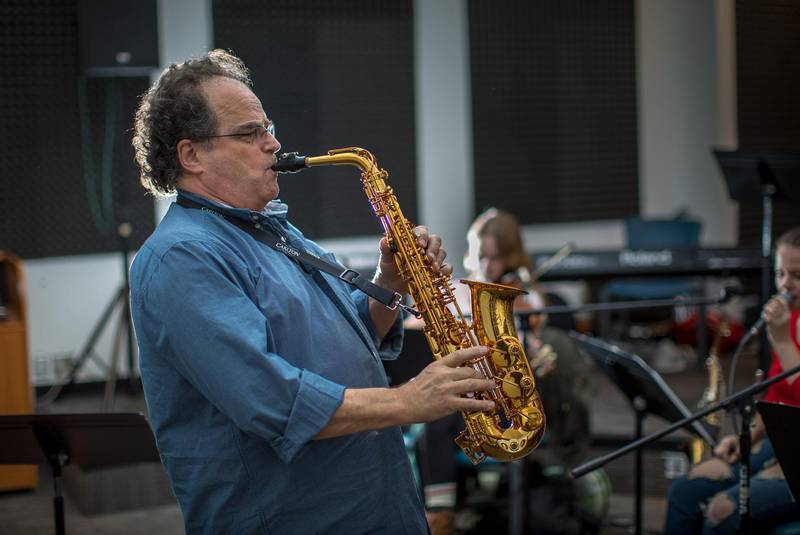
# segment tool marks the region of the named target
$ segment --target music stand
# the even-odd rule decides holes
[[[776,457],[782,468],[794,500],[797,503],[800,496],[800,456],[796,455],[800,447],[800,407],[757,400],[756,407],[764,422],[768,436],[775,452]]]
[[[712,151],[724,176],[728,190],[731,199],[741,203],[749,204],[760,198],[762,207],[761,255],[762,259],[761,274],[761,302],[765,303],[771,294],[772,284],[771,271],[773,200],[800,201],[800,151],[752,151],[740,150],[732,151],[713,149]],[[761,350],[759,366],[763,369],[768,369],[770,357],[767,338],[764,331],[761,338]]]
[[[663,380],[660,375],[635,354],[625,352],[618,347],[589,336],[572,331],[569,334],[590,357],[601,370],[620,390],[628,398],[635,413],[635,436],[637,440],[642,437],[644,418],[649,414],[657,415],[668,421],[673,422],[689,417],[692,413]],[[642,449],[637,449],[635,456],[635,499],[634,503],[635,517],[635,534],[640,535],[642,530],[643,458]],[[692,430],[713,446],[716,442],[710,435],[707,429],[698,422],[692,422]]]
[[[97,414],[0,415],[0,464],[33,464],[48,463],[53,476],[54,494],[53,498],[55,531],[57,535],[63,535],[65,531],[63,500],[61,489],[62,468],[69,463],[84,466],[100,466],[142,462],[156,462],[160,460],[150,426],[142,413],[103,413]]]

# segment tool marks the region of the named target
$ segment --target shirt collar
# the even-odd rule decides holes
[[[274,199],[267,204],[261,212],[243,208],[236,208],[226,204],[182,189],[178,189],[178,194],[198,203],[207,206],[212,207],[227,215],[250,221],[254,219],[254,217],[259,218],[273,217],[281,221],[286,221],[288,212],[288,205],[278,199]]]

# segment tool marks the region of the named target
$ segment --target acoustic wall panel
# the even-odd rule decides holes
[[[231,50],[243,59],[252,72],[255,93],[260,97],[267,113],[277,124],[277,136],[285,151],[297,151],[306,155],[320,155],[330,149],[357,146],[368,149],[390,174],[389,181],[394,188],[406,216],[414,220],[416,215],[414,116],[413,39],[411,2],[390,0],[363,2],[351,0],[241,0],[227,1],[215,0],[213,4],[215,46]],[[290,219],[313,239],[375,234],[380,230],[359,184],[359,170],[353,167],[320,167],[295,175],[282,175],[280,197],[290,205]]]
[[[138,183],[138,174],[130,145],[132,119],[138,95],[145,91],[149,82],[148,78],[86,79],[81,76],[78,64],[77,13],[75,0],[43,0],[32,2],[7,0],[0,5],[0,23],[3,37],[0,41],[0,159],[0,246],[24,258],[58,256],[116,251],[121,248],[116,229],[119,222],[128,220],[134,228],[129,247],[136,248],[154,228],[153,204]]]
[[[526,224],[616,218],[638,213],[638,185],[634,1],[609,0],[530,0],[525,2],[469,0],[471,58],[473,130],[475,153],[475,207],[479,211],[491,205],[514,212]]]

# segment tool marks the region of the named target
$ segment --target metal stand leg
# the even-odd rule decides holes
[[[635,517],[634,531],[635,535],[640,535],[644,532],[642,527],[643,521],[643,450],[640,448],[635,451],[635,470],[634,479],[635,483],[634,496],[634,519]],[[637,396],[634,400],[635,416],[636,416],[635,431],[636,440],[640,440],[643,435],[643,423],[646,413],[646,401],[642,398]]]
[[[527,483],[525,459],[519,459],[509,464],[509,535],[524,535],[527,531]]]
[[[771,294],[772,284],[772,268],[771,264],[772,246],[773,202],[773,197],[777,191],[775,185],[770,183],[762,183],[762,205],[763,209],[762,220],[761,253],[762,260],[761,279],[761,303],[766,303]],[[759,367],[764,370],[768,370],[771,358],[767,333],[766,329],[761,332],[760,339]]]
[[[65,525],[63,501],[62,486],[62,463],[60,460],[55,462],[51,462],[51,467],[53,479],[54,491],[53,506],[54,504],[54,515],[55,531],[57,535],[65,535]]]
[[[740,486],[739,495],[739,516],[740,520],[739,533],[746,535],[751,534],[750,513],[750,498],[749,494],[750,476],[750,468],[751,438],[750,431],[753,409],[753,401],[751,397],[740,409],[742,419],[739,439],[740,443],[740,465],[739,482]]]
[[[106,306],[79,354],[72,366],[66,378],[57,382],[48,391],[39,401],[43,404],[54,402],[65,388],[74,383],[79,371],[89,358],[95,359],[94,350],[97,341],[106,328],[115,310],[124,298],[124,294],[129,290],[123,286],[116,291],[110,302]],[[102,367],[106,366],[101,361],[95,360],[95,363]]]
[[[54,524],[56,535],[65,535],[64,504],[62,490],[62,467],[69,463],[70,459],[63,442],[55,430],[48,426],[34,425],[32,430],[48,460],[52,472],[54,493],[53,500]]]
[[[131,233],[130,224],[124,223],[119,226],[118,233],[120,237],[123,269],[123,283],[106,306],[70,370],[66,379],[57,382],[39,401],[43,405],[56,400],[64,388],[74,383],[80,369],[88,358],[92,358],[98,366],[107,370],[107,378],[105,392],[104,406],[108,411],[113,405],[114,390],[117,377],[117,369],[121,347],[121,336],[124,331],[127,336],[126,349],[130,391],[134,392],[138,391],[138,381],[135,371],[137,365],[134,361],[135,349],[134,332],[130,312],[129,276],[128,269],[129,265],[128,246],[127,240]],[[95,358],[94,348],[97,341],[106,328],[117,308],[119,308],[119,323],[115,334],[112,350],[110,365],[106,366],[101,360]]]

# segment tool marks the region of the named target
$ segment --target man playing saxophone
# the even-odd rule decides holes
[[[429,365],[414,380],[398,388],[389,388],[380,360],[397,356],[402,342],[402,323],[396,313],[339,280],[300,263],[256,240],[243,226],[269,230],[288,246],[331,257],[287,221],[287,206],[278,200],[277,172],[272,168],[280,146],[273,126],[252,90],[246,66],[232,54],[217,50],[166,69],[143,97],[136,116],[133,142],[144,188],[157,195],[177,193],[179,198],[137,255],[131,269],[131,306],[139,347],[143,386],[161,457],[181,507],[188,533],[424,533],[428,530],[399,429],[402,424],[431,421],[457,411],[490,411],[495,403],[465,394],[489,390],[496,385],[462,364],[486,353],[484,346],[458,350]],[[403,293],[407,288],[385,240],[381,240],[376,284]],[[418,243],[437,272],[451,274],[439,237],[418,226]]]

